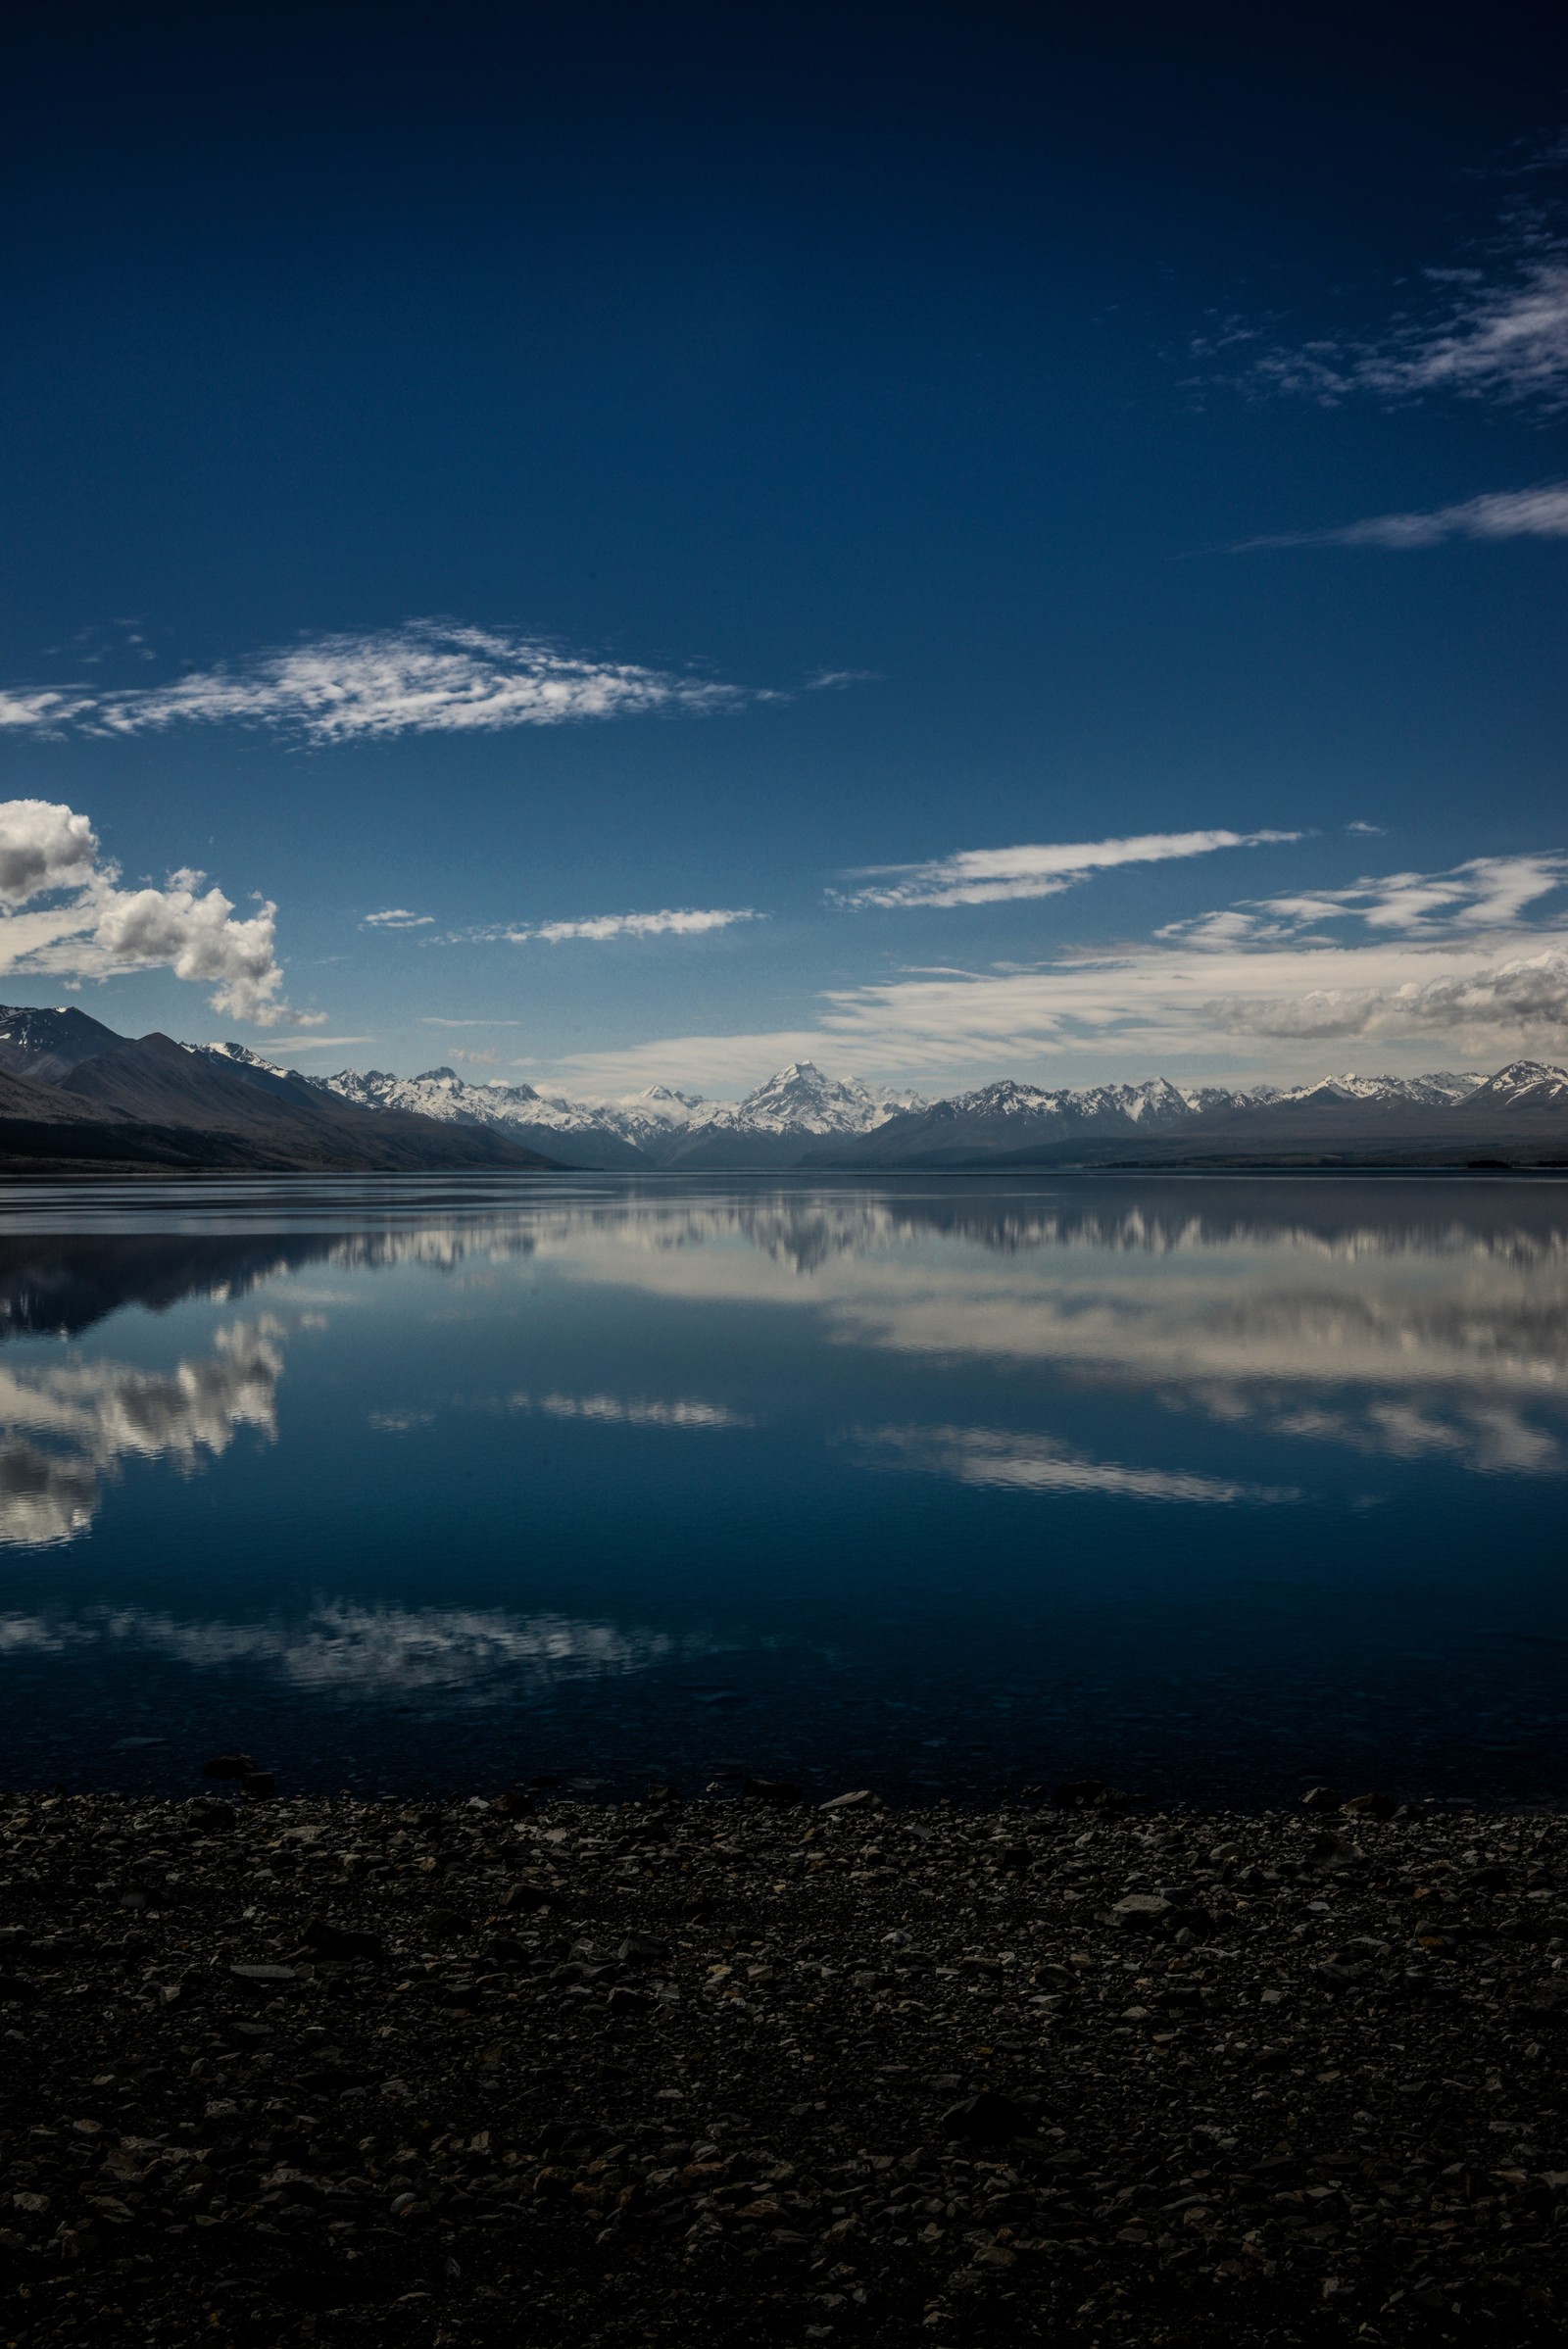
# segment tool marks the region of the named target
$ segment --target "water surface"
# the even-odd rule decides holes
[[[1568,1795],[1568,1609],[1563,1545],[1568,1383],[1568,1187],[1513,1178],[909,1178],[878,1184],[782,1179],[558,1177],[10,1186],[0,1199],[0,1783],[186,1788],[204,1753],[240,1744],[300,1788],[468,1788],[544,1771],[617,1792],[662,1778],[695,1787],[728,1769],[927,1796],[1091,1775],[1164,1797],[1292,1800],[1313,1780],[1483,1799]]]

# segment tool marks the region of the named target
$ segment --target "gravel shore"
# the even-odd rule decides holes
[[[1557,1816],[1396,1811],[1374,1800],[1253,1817],[1125,1812],[1091,1786],[983,1814],[891,1809],[858,1792],[819,1810],[775,1787],[600,1807],[541,1790],[441,1805],[267,1797],[0,1797],[0,2342],[557,2344],[910,2343],[1199,2344],[1558,2342],[1568,2315],[1568,1832]]]

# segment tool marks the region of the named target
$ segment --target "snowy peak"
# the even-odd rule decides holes
[[[1410,1102],[1425,1106],[1450,1105],[1471,1096],[1484,1081],[1478,1072],[1438,1072],[1408,1079],[1386,1075],[1363,1077],[1355,1072],[1346,1072],[1294,1088],[1269,1098],[1328,1104],[1336,1101],[1354,1101]]]
[[[284,1077],[292,1073],[243,1045],[232,1041],[211,1043],[187,1048],[217,1061],[223,1061],[244,1069],[274,1077]]]
[[[754,1134],[850,1135],[869,1132],[899,1111],[921,1103],[918,1097],[868,1084],[858,1079],[831,1079],[809,1060],[790,1064],[765,1081],[736,1106],[714,1108],[710,1124]]]
[[[1568,1072],[1559,1066],[1532,1061],[1516,1061],[1478,1084],[1468,1099],[1480,1105],[1483,1101],[1510,1107],[1568,1107]]]

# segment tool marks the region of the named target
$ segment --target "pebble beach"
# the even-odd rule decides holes
[[[1568,1833],[1558,1816],[1410,1807],[1320,1789],[1290,1814],[1150,1813],[1093,1786],[1042,1790],[990,1811],[890,1809],[864,1788],[820,1803],[756,1781],[607,1806],[542,1785],[442,1803],[280,1797],[256,1774],[189,1800],[18,1793],[0,1802],[0,2342],[418,2344],[848,2343],[1167,2345],[1559,2341],[1568,2306]]]

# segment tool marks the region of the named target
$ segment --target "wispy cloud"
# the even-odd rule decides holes
[[[690,936],[719,930],[735,924],[766,918],[754,908],[663,909],[660,911],[607,915],[527,925],[515,925],[485,935],[502,937],[516,944],[535,939],[553,944],[570,940],[607,941],[625,937],[642,938],[662,935]]]
[[[97,978],[163,966],[184,981],[211,985],[213,1009],[264,1026],[319,1024],[327,1015],[295,1013],[282,995],[283,973],[276,956],[275,904],[259,900],[256,913],[237,919],[233,904],[200,872],[186,867],[170,874],[164,887],[122,888],[119,864],[102,857],[89,818],[62,804],[25,799],[0,802],[0,969]]]
[[[274,728],[321,744],[429,732],[472,732],[659,712],[712,713],[778,697],[700,677],[570,652],[546,639],[425,618],[392,629],[325,636],[238,664],[192,672],[171,684],[107,692],[85,687],[0,690],[0,728],[133,736],[186,723],[234,723]]]
[[[279,1055],[319,1051],[337,1051],[375,1043],[377,1039],[370,1035],[346,1035],[342,1036],[314,1036],[292,1040],[270,1040],[268,1049],[270,1054]]]
[[[1268,1041],[1274,1066],[1300,1060],[1313,1039],[1356,1035],[1454,1053],[1560,1050],[1568,1036],[1568,925],[1534,921],[1542,901],[1568,881],[1568,858],[1544,853],[1534,856],[1478,858],[1435,876],[1412,872],[1361,879],[1346,888],[1245,903],[1168,927],[1144,943],[1108,952],[1068,951],[1031,964],[913,972],[818,996],[813,1017],[794,1027],[747,1034],[669,1036],[619,1052],[582,1054],[570,1064],[580,1080],[613,1090],[663,1079],[710,1090],[755,1081],[759,1070],[808,1057],[847,1074],[899,1077],[951,1087],[957,1071],[1041,1075],[1088,1054],[1147,1073],[1234,1061],[1238,1038]]]
[[[1436,874],[1406,871],[1361,880],[1344,888],[1259,900],[1257,913],[1247,918],[1271,917],[1303,928],[1350,916],[1380,930],[1431,933],[1441,926],[1469,931],[1511,925],[1532,905],[1568,883],[1568,856],[1547,853],[1476,858]]]
[[[1552,483],[1522,491],[1491,493],[1431,511],[1387,514],[1327,530],[1257,537],[1241,542],[1231,551],[1240,553],[1308,546],[1333,546],[1402,551],[1428,548],[1457,538],[1497,542],[1522,538],[1568,539],[1568,483]]]
[[[845,908],[972,905],[1048,897],[1068,889],[1098,870],[1194,856],[1225,849],[1294,842],[1302,837],[1298,832],[1266,830],[1249,833],[1209,829],[1180,833],[1145,835],[1088,843],[1024,845],[1010,848],[962,852],[927,863],[865,868],[863,888],[828,894]]]
[[[410,909],[394,907],[370,913],[363,917],[363,926],[401,930],[412,929],[431,925],[433,916],[414,912]]]
[[[1550,415],[1568,405],[1568,242],[1562,235],[1560,207],[1543,175],[1558,173],[1568,159],[1568,147],[1560,137],[1540,147],[1523,172],[1512,171],[1513,191],[1489,243],[1471,247],[1461,266],[1429,267],[1419,273],[1426,294],[1393,315],[1381,330],[1317,337],[1294,347],[1269,347],[1255,357],[1243,379],[1257,390],[1298,395],[1332,406],[1358,396],[1398,404],[1443,395],[1502,405],[1526,405]],[[1198,343],[1199,356],[1210,356],[1229,344],[1262,341],[1265,326],[1232,318]]]

